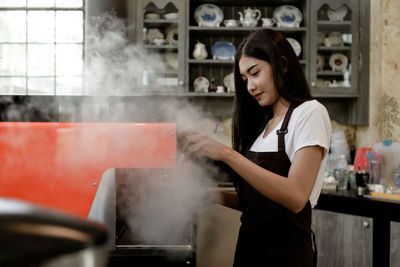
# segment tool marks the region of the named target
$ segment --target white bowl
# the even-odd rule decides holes
[[[166,13],[168,14],[164,14],[164,18],[167,19],[176,19],[180,16],[179,15],[178,13]]]
[[[160,19],[160,15],[156,13],[147,13],[146,15],[145,13],[145,18],[148,19]]]

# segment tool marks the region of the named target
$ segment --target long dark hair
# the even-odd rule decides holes
[[[239,61],[243,55],[268,62],[271,66],[275,85],[279,95],[292,103],[296,104],[312,99],[309,87],[298,59],[291,46],[284,36],[278,32],[268,29],[262,29],[252,33],[242,41],[237,50],[235,57],[234,78],[235,76],[235,94],[233,116],[233,148],[242,154],[244,154],[251,144],[260,133],[260,129],[264,124],[267,118],[272,116],[272,110],[270,106],[266,107],[261,107],[258,103],[248,92],[246,84],[242,79],[239,69]]]

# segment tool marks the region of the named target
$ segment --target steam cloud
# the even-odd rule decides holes
[[[138,46],[132,43],[127,36],[132,27],[127,27],[124,21],[115,17],[111,14],[107,13],[100,16],[90,18],[87,30],[86,39],[85,78],[85,93],[89,95],[132,95],[136,93],[140,93],[141,86],[137,86],[142,80],[141,74],[145,71],[155,73],[162,71],[165,68],[160,55],[156,53],[150,53]]]
[[[196,211],[208,205],[219,202],[219,196],[214,189],[207,189],[207,184],[213,183],[211,179],[202,167],[192,162],[187,162],[168,174],[156,173],[147,170],[131,172],[118,187],[118,203],[120,216],[124,218],[125,222],[129,229],[119,242],[123,243],[138,245],[190,245],[193,232],[193,224],[195,220]]]
[[[111,14],[106,14],[91,18],[86,32],[85,71],[84,95],[90,95],[90,98],[80,97],[65,97],[62,101],[58,100],[51,103],[53,99],[9,97],[2,99],[0,103],[2,109],[1,120],[16,121],[89,121],[102,121],[106,122],[121,121],[154,122],[174,122],[178,125],[179,131],[194,127],[202,118],[214,116],[206,113],[200,108],[186,101],[171,98],[166,101],[161,101],[162,97],[152,96],[147,100],[133,101],[133,106],[130,101],[126,101],[121,97],[118,101],[109,96],[120,96],[140,94],[141,73],[144,69],[156,73],[163,70],[162,58],[158,55],[152,55],[130,42],[127,33],[130,28],[126,26],[124,21],[117,18]],[[142,242],[159,244],[166,243],[173,244],[181,241],[182,231],[186,231],[186,225],[192,220],[196,210],[204,206],[218,201],[218,194],[210,190],[204,190],[204,186],[213,182],[212,176],[219,176],[218,171],[207,165],[197,164],[187,159],[180,162],[177,170],[159,185],[159,178],[147,177],[143,179],[137,179],[133,176],[126,180],[123,186],[117,189],[121,194],[120,198],[124,203],[126,209],[122,211],[128,220],[127,224]],[[42,176],[48,178],[51,173]],[[209,170],[205,170],[204,166],[208,166]],[[52,182],[47,179],[47,183]]]

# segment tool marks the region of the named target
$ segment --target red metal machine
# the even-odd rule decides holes
[[[88,215],[102,176],[105,171],[111,168],[172,168],[176,166],[176,148],[177,144],[176,131],[176,125],[172,123],[38,123],[16,122],[0,122],[0,196],[19,199],[56,209],[86,218]]]

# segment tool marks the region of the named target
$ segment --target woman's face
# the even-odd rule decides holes
[[[255,98],[258,102],[260,106],[269,106],[274,104],[279,98],[279,96],[274,82],[271,65],[265,61],[243,55],[239,62],[239,68],[243,81],[245,81],[249,94]]]

